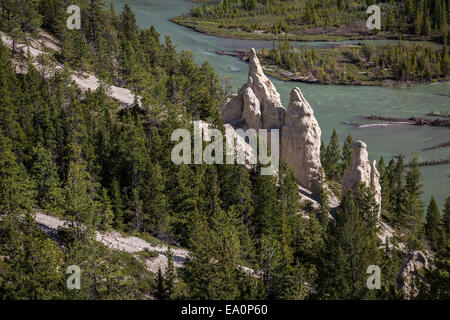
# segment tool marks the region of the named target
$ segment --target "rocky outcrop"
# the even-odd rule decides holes
[[[349,190],[357,187],[359,183],[363,183],[370,188],[374,195],[379,208],[378,212],[378,216],[380,215],[381,195],[381,187],[379,183],[379,174],[375,165],[377,161],[370,163],[368,158],[367,145],[358,139],[352,146],[352,153],[350,167],[345,171],[342,184],[342,194],[345,194]]]
[[[240,89],[237,95],[228,96],[223,106],[221,111],[223,122],[237,125],[242,128],[252,128],[257,129],[261,128],[268,129],[281,129],[284,118],[285,110],[281,102],[280,96],[273,84],[266,76],[263,71],[255,50],[252,48],[249,63],[249,70],[247,83]]]
[[[421,251],[413,251],[408,258],[404,263],[397,277],[399,288],[403,293],[405,299],[411,299],[417,296],[418,292],[418,289],[415,283],[420,276],[419,270],[423,268],[428,268],[428,261],[426,255]]]
[[[370,188],[374,194],[375,200],[379,206],[379,213],[381,213],[381,186],[379,182],[380,178],[380,175],[376,167],[376,162],[374,159],[371,164],[371,173]]]
[[[243,105],[242,118],[245,122],[247,124],[248,128],[252,128],[258,131],[261,127],[261,114],[260,103],[258,99],[251,88],[247,87],[244,92],[243,99]]]
[[[232,94],[232,95],[227,96],[222,108],[221,113],[222,119],[224,123],[230,123],[232,124],[237,121],[240,121],[242,116],[243,106],[242,97],[236,94]]]
[[[255,94],[260,103],[262,114],[262,127],[266,129],[281,128],[283,121],[285,110],[281,102],[280,95],[273,84],[266,76],[263,71],[255,50],[251,49],[249,61],[249,71],[247,84],[242,88],[251,88]]]
[[[281,155],[281,159],[292,168],[298,183],[302,186],[316,194],[320,193],[320,187],[323,183],[324,179],[321,166],[320,159],[321,130],[312,109],[299,88],[294,88],[291,92],[288,109],[286,113],[282,130]]]
[[[280,153],[281,159],[293,169],[297,182],[317,196],[323,181],[323,177],[320,160],[321,130],[316,120],[312,109],[298,88],[293,89],[287,112],[283,106],[278,92],[273,84],[264,73],[255,50],[252,49],[250,54],[248,79],[238,93],[227,97],[221,111],[223,121],[236,127],[244,129],[252,128],[256,130],[261,129],[280,129],[281,145]],[[270,143],[270,134],[267,141]]]

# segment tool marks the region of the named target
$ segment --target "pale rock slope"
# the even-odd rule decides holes
[[[405,299],[411,299],[416,297],[418,293],[418,289],[416,284],[416,280],[421,277],[420,273],[420,269],[429,267],[429,262],[425,254],[421,251],[413,251],[408,257],[406,261],[404,262],[400,271],[397,278],[399,289],[403,291],[403,295]]]
[[[28,44],[20,43],[15,44],[16,51],[20,51],[27,57],[32,59],[32,64],[44,77],[48,78],[53,77],[55,72],[59,72],[63,71],[63,67],[55,63],[50,63],[49,58],[45,63],[43,57],[48,56],[50,51],[60,52],[58,41],[51,36],[44,32],[41,32],[42,42],[30,37],[27,40]],[[113,99],[123,104],[123,107],[133,106],[137,100],[138,105],[141,105],[141,97],[136,97],[129,89],[113,86],[106,86],[106,94]],[[94,91],[104,84],[94,75],[83,72],[78,74],[74,72],[71,76],[71,78],[77,85],[83,93],[89,90]],[[12,50],[13,45],[13,41],[11,37],[4,33],[0,32],[2,42]],[[15,61],[16,68],[16,72],[21,73],[28,73],[27,67]]]

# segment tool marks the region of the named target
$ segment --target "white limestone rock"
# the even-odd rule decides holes
[[[294,88],[291,92],[288,109],[286,113],[282,130],[281,155],[282,161],[289,165],[293,171],[298,183],[305,188],[312,191],[316,195],[320,192],[320,188],[324,181],[323,172],[320,160],[321,130],[317,121],[314,116],[314,112],[302,94],[300,88]]]
[[[368,158],[367,145],[363,141],[359,140],[352,145],[352,153],[350,167],[345,171],[342,184],[342,194],[344,195],[348,190],[356,188],[359,183],[364,183],[373,193],[378,206],[378,218],[380,214],[381,196],[381,187],[379,183],[379,178],[380,176],[375,165],[377,161],[370,163]]]
[[[399,288],[403,293],[405,299],[411,299],[417,296],[418,293],[418,289],[415,284],[415,280],[420,276],[419,270],[423,268],[428,268],[428,261],[426,255],[421,251],[413,251],[408,258],[404,263],[397,277]]]
[[[261,114],[260,105],[259,101],[250,87],[247,87],[244,92],[243,99],[243,103],[242,120],[244,120],[248,128],[252,128],[258,131],[261,127]]]
[[[260,103],[262,118],[262,127],[266,129],[271,129],[276,128],[281,129],[285,112],[285,110],[281,102],[280,96],[274,85],[266,76],[263,71],[255,50],[252,48],[250,53],[249,66],[249,71],[247,84],[245,86],[252,88],[253,91]]]

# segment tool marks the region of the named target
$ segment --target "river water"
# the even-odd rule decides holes
[[[444,128],[401,126],[385,128],[359,129],[343,123],[355,121],[361,124],[370,122],[361,117],[369,114],[406,116],[421,116],[433,110],[450,112],[450,83],[444,83],[421,85],[406,89],[394,89],[394,88],[318,85],[281,81],[271,78],[282,98],[283,105],[287,106],[290,90],[298,85],[313,109],[322,130],[322,138],[327,144],[335,127],[342,144],[350,132],[355,140],[360,139],[367,143],[370,160],[377,160],[383,155],[387,164],[392,157],[401,154],[409,159],[412,152],[419,154],[419,160],[435,160],[449,157],[449,148],[445,148],[423,152],[424,148],[441,144],[450,141],[450,128]],[[255,41],[227,39],[208,36],[170,22],[169,18],[188,12],[194,4],[184,0],[112,0],[117,14],[126,3],[132,8],[136,15],[137,24],[142,28],[148,28],[153,24],[161,36],[162,42],[165,35],[169,35],[178,50],[188,50],[193,52],[198,63],[209,60],[219,77],[229,76],[233,91],[237,91],[247,80],[248,64],[233,57],[216,55],[216,50],[260,48],[272,46],[272,41]],[[450,190],[450,164],[435,166],[421,167],[424,187],[423,201],[428,202],[431,195],[434,195],[441,209]],[[331,43],[307,43],[312,46],[326,46]]]

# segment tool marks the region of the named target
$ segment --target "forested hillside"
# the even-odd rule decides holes
[[[161,41],[156,29],[141,30],[137,27],[134,14],[127,5],[117,14],[101,0],[73,0],[82,10],[82,30],[67,30],[66,0],[7,1],[0,1],[0,30],[14,38],[12,50],[0,42],[0,299],[393,299],[401,297],[397,284],[397,275],[405,258],[412,250],[424,250],[435,256],[435,268],[424,273],[420,298],[449,299],[449,271],[450,197],[447,201],[442,219],[435,201],[431,200],[424,222],[425,205],[420,201],[421,188],[420,173],[415,157],[407,167],[402,158],[378,165],[383,192],[382,215],[384,220],[396,228],[398,236],[384,247],[377,235],[376,206],[370,190],[361,185],[355,192],[346,193],[334,219],[328,219],[330,209],[323,193],[317,207],[307,201],[302,201],[291,169],[281,166],[278,177],[260,175],[261,165],[249,169],[242,165],[175,165],[169,156],[174,145],[169,136],[178,128],[192,129],[192,120],[204,120],[223,130],[219,110],[226,93],[212,67],[207,63],[197,67],[190,52],[177,52],[169,37]],[[140,259],[127,253],[109,249],[96,241],[95,232],[112,229],[153,241],[189,249],[190,257],[184,267],[175,271],[170,256],[168,272],[153,274],[145,268],[145,259],[152,259],[151,253],[143,252]],[[53,52],[49,58],[64,66],[64,70],[46,78],[31,65],[32,61],[15,49],[15,45],[40,36],[43,28],[58,40],[61,50]],[[341,148],[335,133],[327,146],[323,142],[322,161],[329,184],[339,191],[339,179],[349,164],[351,136]],[[38,209],[68,221],[67,226],[50,237],[37,227],[33,217]],[[124,108],[106,95],[107,86],[112,84],[128,88],[142,98],[142,104]],[[71,80],[70,74],[77,71],[93,72],[105,84],[94,92],[82,93]],[[383,271],[382,290],[369,290],[366,285],[368,265],[379,265]],[[81,290],[68,290],[66,286],[66,267],[77,264],[82,270]],[[28,64],[28,72],[17,73],[14,65],[18,60]],[[399,249],[399,242],[405,245],[405,251]]]

